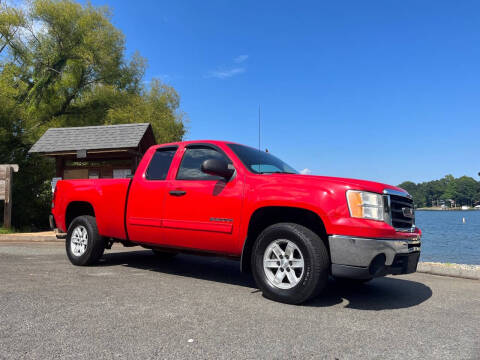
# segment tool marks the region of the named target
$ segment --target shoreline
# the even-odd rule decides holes
[[[427,208],[418,208],[414,210],[417,211],[467,211],[465,212],[474,211],[480,211],[480,209],[473,209],[475,208],[465,209],[466,210],[459,208],[451,208],[429,207]]]

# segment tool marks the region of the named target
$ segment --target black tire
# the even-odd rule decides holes
[[[178,253],[176,252],[164,251],[156,249],[152,249],[153,254],[159,259],[164,260],[168,260],[174,258]]]
[[[309,229],[303,226],[292,223],[279,223],[270,226],[263,231],[258,237],[254,245],[252,253],[252,270],[255,281],[265,297],[275,301],[291,304],[300,304],[318,295],[325,287],[327,283],[329,274],[330,261],[327,249],[321,238]],[[299,277],[298,283],[290,289],[282,289],[273,284],[268,278],[263,265],[264,254],[271,243],[280,239],[284,239],[294,243],[298,248],[303,256],[304,264],[303,273]]]
[[[95,264],[103,255],[105,248],[105,242],[101,235],[99,234],[95,218],[91,216],[79,216],[73,220],[68,229],[66,240],[66,249],[67,255],[72,264],[79,266],[85,266]],[[72,236],[77,229],[83,233],[83,229],[85,229],[87,234],[86,249],[81,253],[75,253],[72,247]]]

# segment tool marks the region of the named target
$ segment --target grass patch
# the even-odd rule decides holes
[[[0,228],[0,234],[10,234],[15,232],[13,230],[1,227]]]

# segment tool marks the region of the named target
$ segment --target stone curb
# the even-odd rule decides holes
[[[419,262],[417,269],[417,272],[445,276],[456,277],[476,280],[480,280],[480,265],[453,264],[449,263],[427,262]]]
[[[4,234],[0,234],[0,242],[60,242],[65,240],[55,238],[57,237],[55,235],[53,232],[44,232],[40,233],[22,233]]]

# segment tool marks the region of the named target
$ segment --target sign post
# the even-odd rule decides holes
[[[18,165],[7,164],[5,165],[0,165],[0,200],[4,200],[4,228],[11,228],[12,201],[12,188],[13,172],[18,172]]]

